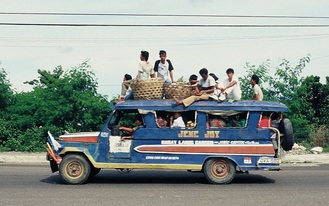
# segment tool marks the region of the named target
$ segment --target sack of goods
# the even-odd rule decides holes
[[[136,100],[143,99],[161,99],[163,98],[164,90],[164,81],[160,78],[153,78],[145,80],[140,80],[132,82],[131,85],[132,90],[134,99]]]
[[[180,99],[183,99],[188,97],[192,95],[193,88],[192,87],[192,86],[186,83],[182,82],[175,82],[177,83],[167,84],[165,86],[165,97],[168,99],[172,99],[174,95],[175,96]]]

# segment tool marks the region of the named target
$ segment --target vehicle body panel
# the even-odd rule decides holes
[[[275,153],[270,138],[271,128],[258,128],[257,126],[262,112],[288,112],[287,106],[276,102],[256,101],[237,101],[232,103],[228,102],[204,101],[195,102],[191,106],[187,107],[175,104],[174,100],[132,100],[114,105],[113,110],[100,132],[67,134],[60,136],[58,141],[52,137],[48,137],[49,145],[47,149],[49,159],[51,163],[52,170],[56,172],[56,163],[58,166],[64,156],[71,153],[79,153],[84,155],[89,161],[92,166],[96,168],[133,169],[171,169],[194,170],[202,170],[205,161],[210,158],[226,158],[234,162],[240,170],[280,170],[280,159],[274,157]],[[137,130],[134,134],[132,140],[120,141],[121,136],[117,134],[113,135],[114,128],[111,128],[111,121],[116,118],[117,111],[137,111],[143,115],[145,127]],[[156,123],[155,114],[158,111],[178,112],[195,111],[195,127],[177,128],[159,128]],[[240,127],[208,128],[206,124],[208,115],[217,113],[226,115],[232,113],[238,113],[247,111],[246,124],[244,127]],[[54,147],[58,144],[58,148]]]

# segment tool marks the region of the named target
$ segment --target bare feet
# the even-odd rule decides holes
[[[175,96],[173,96],[173,98],[177,105],[180,105],[184,103]]]

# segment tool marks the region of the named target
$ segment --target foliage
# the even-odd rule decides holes
[[[320,125],[325,124],[325,122],[329,122],[329,117],[326,111],[328,111],[328,97],[329,85],[322,85],[319,83],[320,77],[308,77],[305,79],[300,77],[302,72],[306,65],[310,60],[309,56],[302,58],[296,66],[291,66],[288,60],[284,59],[275,70],[275,75],[270,75],[269,70],[270,65],[268,60],[259,66],[251,65],[248,62],[245,67],[247,75],[242,78],[240,78],[243,96],[244,99],[252,99],[253,92],[249,84],[251,76],[254,74],[258,75],[262,81],[259,84],[263,91],[265,100],[278,101],[286,104],[289,109],[287,116],[291,120],[294,127],[295,135],[295,139],[302,141],[308,138],[311,130],[310,125],[316,123]]]
[[[312,125],[311,130],[310,136],[311,140],[312,146],[329,147],[329,127],[324,125],[321,125],[320,127],[316,125]]]
[[[242,99],[252,99],[253,95],[253,90],[251,86],[250,88],[250,80],[252,76],[252,75],[256,74],[260,79],[259,83],[258,83],[261,88],[262,88],[266,85],[264,84],[272,81],[272,77],[269,73],[269,69],[270,63],[268,59],[267,61],[262,64],[258,66],[252,65],[248,62],[246,63],[245,70],[247,74],[243,77],[241,78],[240,76],[239,80],[241,85],[242,90]],[[266,90],[263,89],[264,96],[264,100],[266,100]]]
[[[279,102],[287,103],[293,100],[295,100],[296,95],[296,91],[299,87],[303,79],[300,76],[307,63],[310,61],[310,57],[308,56],[301,59],[300,60],[298,64],[294,67],[291,66],[288,60],[284,59],[282,61],[279,66],[276,70],[274,77],[269,83],[269,87],[268,94],[270,96],[270,100],[281,101]]]
[[[187,83],[187,82],[184,77],[185,76],[182,76],[175,81],[177,82],[182,82]]]
[[[75,67],[65,70],[60,65],[51,71],[38,69],[39,78],[25,82],[34,86],[31,92],[14,93],[11,89],[11,85],[3,68],[0,72],[0,151],[43,151],[48,130],[55,136],[59,136],[65,130],[70,132],[99,130],[110,111],[108,105],[115,103],[116,97],[109,102],[106,97],[97,93],[97,83],[95,75],[87,61]],[[287,116],[292,122],[296,141],[307,143],[311,145],[328,147],[329,112],[329,77],[326,77],[326,84],[320,84],[320,77],[312,76],[301,78],[301,74],[306,65],[310,60],[310,56],[305,56],[295,66],[291,66],[290,62],[284,58],[276,69],[271,71],[270,61],[268,60],[258,66],[246,63],[245,69],[246,75],[239,79],[241,84],[243,99],[252,99],[253,91],[250,85],[250,78],[254,73],[260,77],[260,85],[264,94],[264,100],[278,101],[287,105],[289,109]],[[134,122],[123,121],[119,123],[131,126]],[[185,82],[183,75],[177,81]]]
[[[57,136],[67,130],[71,132],[80,131],[99,131],[110,110],[108,104],[107,97],[97,93],[97,82],[88,62],[83,63],[66,71],[60,66],[56,67],[53,71],[42,70],[38,70],[39,78],[31,81],[25,82],[34,86],[33,91],[29,92],[24,92],[13,95],[13,104],[7,106],[7,114],[4,120],[8,128],[0,129],[1,143],[2,147],[12,150],[31,151],[37,150],[43,148],[46,138],[48,129]]]
[[[7,74],[3,68],[0,68],[0,111],[3,111],[6,107],[10,105],[12,100],[13,92],[10,87],[12,87],[8,79],[7,81]]]

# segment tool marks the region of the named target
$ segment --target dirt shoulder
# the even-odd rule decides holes
[[[281,157],[283,165],[284,164],[307,164],[311,163],[322,164],[329,164],[329,153],[311,154],[293,154],[287,153],[289,154],[285,154]]]
[[[21,152],[0,152],[0,163],[18,163],[25,164],[23,163],[32,164],[36,163],[41,164],[47,164],[48,162],[46,159],[46,152],[35,153]]]

